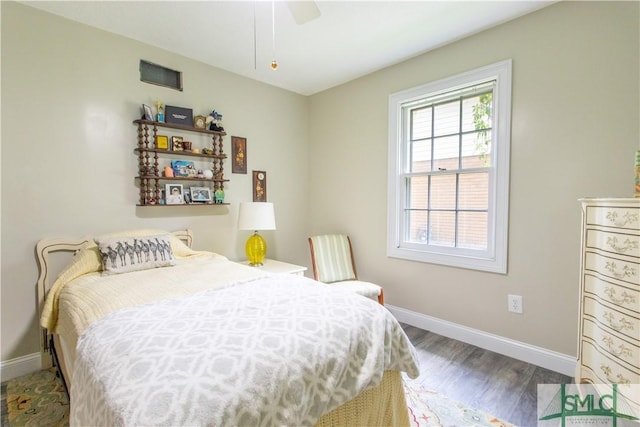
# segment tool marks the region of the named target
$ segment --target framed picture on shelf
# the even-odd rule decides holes
[[[266,171],[253,171],[253,202],[267,202],[266,181]]]
[[[197,173],[194,162],[190,161],[178,160],[171,160],[171,167],[174,173],[174,176],[179,177],[196,177]]]
[[[171,137],[172,151],[183,151],[183,137],[179,136],[173,136]]]
[[[171,205],[184,204],[183,191],[183,184],[165,184],[165,188],[166,202],[167,205]]]
[[[208,203],[212,202],[212,196],[211,189],[207,187],[191,187],[190,189],[191,195],[191,199],[192,203]]]
[[[165,108],[165,117],[166,123],[176,124],[185,126],[192,127],[194,123],[193,116],[193,110],[187,108],[167,105]]]
[[[142,105],[143,113],[143,119],[149,121],[153,121],[153,114],[150,106],[144,104]]]
[[[168,150],[169,146],[168,137],[164,135],[157,135],[155,145],[156,145],[156,149],[163,150]]]
[[[245,174],[247,173],[247,159],[246,142],[246,138],[234,136],[231,137],[232,151],[232,173]]]

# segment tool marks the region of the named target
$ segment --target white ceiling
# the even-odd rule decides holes
[[[216,67],[304,95],[313,94],[423,53],[435,48],[550,5],[552,1],[316,1],[321,16],[301,25],[296,24],[286,1],[273,2],[275,25],[275,58],[280,66],[275,72],[269,67],[273,58],[272,37],[272,1],[210,1],[22,1],[27,5],[174,52]],[[255,19],[255,44],[254,39],[254,15]]]

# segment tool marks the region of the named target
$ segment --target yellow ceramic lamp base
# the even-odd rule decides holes
[[[266,254],[267,248],[266,242],[263,237],[259,235],[257,231],[247,240],[245,247],[246,254],[249,262],[249,265],[254,266],[262,266]]]

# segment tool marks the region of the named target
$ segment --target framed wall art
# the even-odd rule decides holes
[[[253,202],[266,202],[267,200],[266,175],[266,171],[253,171]]]
[[[245,174],[247,173],[247,159],[246,142],[246,138],[234,136],[231,137],[232,147],[232,173]]]

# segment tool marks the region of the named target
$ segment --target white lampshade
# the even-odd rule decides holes
[[[243,230],[274,230],[276,229],[273,203],[263,202],[241,202],[239,206],[238,229]]]

